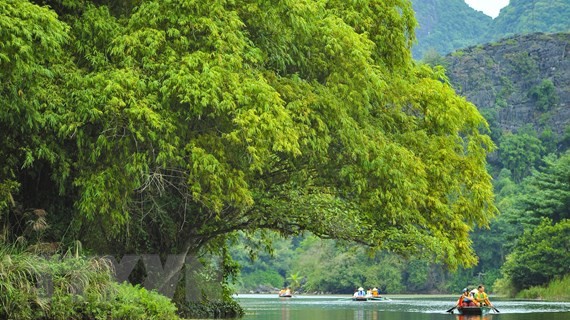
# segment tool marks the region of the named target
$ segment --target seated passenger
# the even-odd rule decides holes
[[[379,297],[380,295],[379,296],[379,291],[376,287],[372,289],[372,296],[375,297]]]
[[[494,307],[490,301],[489,302],[488,295],[483,291],[485,291],[485,287],[483,285],[479,285],[481,286],[478,286],[478,292],[476,293],[474,297],[474,301],[480,305],[478,306],[488,306],[494,308]]]
[[[461,296],[458,300],[456,305],[457,307],[476,306],[474,298],[471,297],[470,294],[469,290],[466,288],[465,287],[462,291],[462,295]]]

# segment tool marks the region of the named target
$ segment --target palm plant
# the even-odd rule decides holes
[[[302,277],[299,272],[298,272],[291,274],[287,279],[289,282],[289,286],[294,293],[295,289],[300,287],[301,285],[301,283]]]

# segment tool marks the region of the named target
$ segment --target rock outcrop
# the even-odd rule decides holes
[[[518,36],[504,39],[499,42],[470,47],[447,56],[447,73],[451,82],[459,93],[475,104],[488,119],[504,131],[515,131],[523,125],[530,124],[539,132],[548,127],[558,134],[562,134],[570,121],[570,33],[550,34],[537,33],[532,35]]]

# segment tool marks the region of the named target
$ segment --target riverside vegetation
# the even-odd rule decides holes
[[[0,0],[0,131],[0,220],[2,227],[2,267],[21,272],[5,272],[1,285],[11,289],[0,313],[25,318],[120,318],[126,314],[200,316],[240,315],[241,310],[231,298],[231,282],[239,272],[230,247],[242,237],[252,239],[244,250],[254,252],[267,245],[267,229],[284,236],[300,236],[308,231],[315,236],[364,245],[361,250],[376,258],[388,251],[401,257],[425,258],[451,269],[475,266],[477,261],[469,234],[477,227],[488,226],[497,212],[486,158],[494,149],[486,121],[473,104],[456,94],[441,68],[415,62],[411,56],[416,21],[409,1],[297,1],[273,3],[262,1],[178,1]],[[150,271],[138,263],[128,280],[136,286],[115,283],[104,260],[83,258],[65,253],[76,243],[81,243],[87,255],[108,255],[118,260],[128,255],[158,254],[168,268]],[[183,291],[194,258],[204,265],[202,279],[213,278],[217,283],[215,296],[195,281],[201,300],[188,304]],[[148,278],[158,279],[155,292],[140,287]],[[293,273],[289,281],[302,284],[300,273]],[[54,282],[45,287],[38,272]],[[15,303],[20,299],[36,301],[28,306]],[[27,252],[50,257],[43,260]]]

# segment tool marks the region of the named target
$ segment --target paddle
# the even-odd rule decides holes
[[[455,308],[456,310],[457,306],[455,306],[445,311],[448,313],[452,313]]]
[[[495,312],[500,313],[500,311],[496,308],[493,306],[491,307]]]

